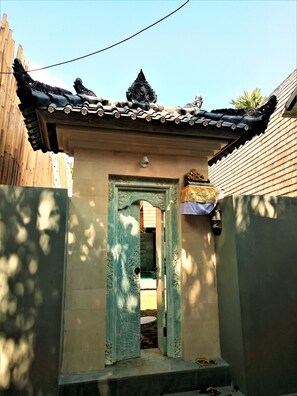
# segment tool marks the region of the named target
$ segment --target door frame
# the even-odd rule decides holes
[[[174,358],[182,357],[181,320],[181,272],[180,253],[181,249],[180,236],[180,223],[178,194],[179,180],[175,179],[135,177],[131,176],[109,175],[108,202],[108,234],[107,257],[107,281],[106,304],[106,343],[105,358],[107,366],[114,363],[119,359],[116,355],[116,349],[117,335],[115,319],[116,299],[115,269],[116,257],[116,230],[117,214],[118,210],[126,207],[137,201],[142,200],[148,201],[155,207],[157,207],[166,213],[165,218],[166,269],[167,289],[167,356]]]

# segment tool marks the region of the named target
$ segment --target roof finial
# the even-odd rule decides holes
[[[133,83],[128,89],[126,93],[127,100],[141,105],[146,105],[151,103],[155,103],[157,99],[155,92],[147,82],[143,72],[142,69],[141,69],[137,77]]]

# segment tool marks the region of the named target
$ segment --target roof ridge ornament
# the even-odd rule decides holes
[[[67,95],[72,95],[72,92],[62,88],[52,86],[33,79],[24,68],[22,63],[20,59],[16,58],[13,64],[14,75],[16,79],[19,88],[28,88],[48,94],[49,93],[60,95],[69,94]]]
[[[84,94],[90,96],[95,96],[96,98],[96,94],[95,93],[84,86],[81,79],[80,78],[76,78],[76,79],[73,86],[77,94]]]
[[[157,100],[157,96],[155,92],[147,81],[143,72],[142,69],[141,69],[137,77],[133,83],[128,89],[126,93],[127,100],[138,105],[144,105],[146,106],[151,103],[155,103]]]
[[[197,93],[193,102],[187,104],[182,107],[187,108],[192,108],[200,110],[202,106],[203,102],[203,100],[202,96],[198,93]]]

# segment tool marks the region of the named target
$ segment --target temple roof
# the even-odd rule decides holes
[[[196,97],[194,102],[182,106],[168,107],[156,103],[157,96],[146,80],[142,69],[134,82],[126,92],[127,100],[121,101],[97,97],[94,92],[84,87],[81,79],[77,78],[74,84],[76,95],[70,91],[55,87],[33,80],[25,70],[19,60],[15,59],[13,67],[15,77],[17,81],[17,93],[21,102],[19,107],[24,117],[33,150],[51,151],[55,152],[64,151],[58,145],[55,128],[57,123],[70,125],[100,127],[135,131],[139,130],[154,133],[196,137],[227,141],[226,145],[210,159],[209,164],[213,164],[253,137],[264,132],[277,103],[276,97],[272,96],[265,105],[257,109],[223,109],[208,111],[201,109],[202,97]],[[47,129],[48,139],[44,138],[41,128]],[[45,122],[42,123],[40,114],[45,114]]]

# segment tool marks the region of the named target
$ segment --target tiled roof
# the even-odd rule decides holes
[[[283,117],[296,118],[297,118],[297,85],[294,89],[294,90],[287,101],[285,105],[285,109],[283,113]],[[297,84],[297,81],[295,81],[296,82]]]
[[[16,59],[14,63],[14,74],[18,84],[17,93],[21,101],[20,108],[23,114],[28,131],[30,144],[34,150],[51,151],[58,152],[59,148],[56,140],[54,126],[49,133],[50,147],[44,144],[40,130],[40,124],[35,110],[43,110],[53,115],[53,125],[56,121],[54,116],[58,116],[60,121],[71,124],[75,123],[81,125],[85,123],[94,126],[99,126],[103,119],[113,120],[113,127],[117,126],[121,129],[121,124],[133,128],[133,124],[152,124],[151,130],[157,130],[161,133],[166,133],[214,138],[223,138],[231,143],[224,148],[212,159],[211,163],[215,162],[249,140],[255,135],[263,133],[267,126],[270,116],[274,110],[277,101],[275,96],[271,97],[267,104],[258,109],[240,110],[226,109],[207,111],[200,109],[196,102],[180,107],[168,107],[155,103],[157,98],[141,71],[135,81],[127,91],[128,100],[120,101],[97,97],[94,93],[83,86],[81,79],[76,79],[74,84],[77,94],[73,94],[72,92],[35,81],[29,76],[23,68],[20,61]]]
[[[271,95],[277,95],[278,101],[276,109],[270,118],[268,126],[264,134],[255,137],[223,160],[209,168],[209,177],[216,185],[223,187],[225,196],[234,194],[247,195],[286,196],[297,197],[297,118],[284,116],[284,111],[288,103],[293,104],[297,85],[297,68],[289,74],[287,78],[278,85]],[[257,206],[261,209],[261,204]]]

